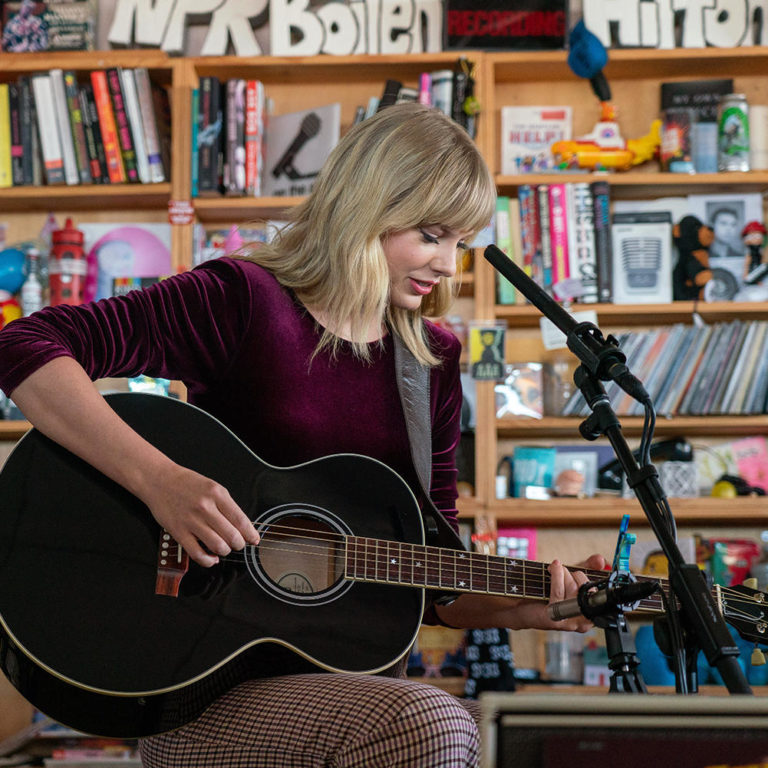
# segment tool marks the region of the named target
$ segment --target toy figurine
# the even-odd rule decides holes
[[[600,117],[590,133],[575,139],[555,142],[550,148],[562,169],[576,168],[628,170],[657,156],[661,141],[661,120],[653,120],[647,134],[637,139],[623,140],[616,117],[616,108],[611,102],[611,90],[602,71],[607,61],[607,51],[598,38],[581,21],[574,26],[569,38],[568,65],[577,76],[589,79],[592,88],[600,103]]]
[[[713,241],[714,235],[713,230],[693,215],[686,215],[673,227],[673,241],[678,250],[679,257],[673,271],[673,300],[688,300],[704,298],[704,288],[713,276],[709,263],[709,247]]]
[[[749,302],[763,302],[768,301],[768,263],[764,263],[762,251],[768,231],[762,223],[755,221],[751,221],[742,228],[741,237],[743,244],[747,247],[743,275],[743,283],[734,296],[734,301]]]
[[[768,272],[768,264],[763,263],[762,251],[768,231],[762,223],[755,221],[751,221],[746,224],[741,233],[742,241],[748,250],[745,261],[744,276],[744,283],[751,286],[761,281]]]

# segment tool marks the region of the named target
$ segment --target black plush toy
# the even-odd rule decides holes
[[[709,247],[714,237],[713,230],[693,215],[686,215],[673,227],[673,241],[678,250],[679,256],[673,271],[673,300],[687,300],[703,298],[705,285],[713,277],[709,264]]]

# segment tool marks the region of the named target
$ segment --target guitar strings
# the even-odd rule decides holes
[[[328,558],[328,544],[340,544],[345,542],[350,536],[333,532],[313,532],[314,536],[307,536],[307,527],[272,524],[266,529],[265,534],[277,534],[271,539],[267,538],[258,546],[262,549],[269,548],[280,552]],[[494,578],[508,578],[522,575],[525,585],[547,590],[549,585],[549,574],[543,571],[545,564],[494,555],[490,556],[479,553],[467,553],[471,560],[493,557],[496,561],[488,560],[480,566],[477,578],[481,578],[485,570],[486,583]],[[407,548],[413,546],[423,549],[423,555],[429,555],[432,550],[439,554],[451,551],[425,545],[372,539],[364,537],[352,537],[360,540],[360,545],[367,548],[366,542],[394,543],[398,547],[400,572],[405,568],[414,567],[420,553],[409,552]],[[393,583],[389,573],[389,563],[383,562],[391,553],[379,551],[371,553],[364,550],[361,554],[369,559],[373,557],[374,575],[365,574],[362,578],[369,578],[384,583]],[[728,598],[727,609],[735,610],[734,605],[752,605],[761,601],[721,585],[720,594]],[[661,605],[661,598],[651,596],[640,601],[638,605],[651,610]],[[589,578],[605,579],[606,572],[568,567],[573,570],[583,570]],[[333,553],[332,559],[346,563],[347,553]],[[442,566],[449,572],[452,566],[442,563],[427,570],[439,569],[438,579],[442,572]],[[234,553],[223,560],[244,560],[244,553]],[[510,591],[486,590],[471,590],[514,596]],[[666,579],[659,579],[662,590],[668,585]],[[415,586],[447,586],[442,584],[416,584]],[[384,566],[385,576],[378,576],[379,569]],[[471,579],[476,575],[468,572],[467,578]],[[289,549],[285,544],[289,542],[295,549]],[[650,580],[653,578],[641,576],[641,580]],[[284,543],[279,543],[279,536],[284,537]],[[435,574],[428,571],[427,578]],[[511,565],[512,561],[522,565]],[[403,553],[402,544],[407,547]],[[454,565],[454,579],[457,573]]]

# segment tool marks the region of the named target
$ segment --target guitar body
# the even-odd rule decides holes
[[[416,499],[402,479],[382,463],[357,455],[332,456],[288,469],[265,464],[222,424],[197,408],[172,399],[149,395],[108,395],[107,401],[130,425],[171,458],[220,482],[260,529],[263,541],[207,570],[190,561],[177,595],[156,594],[162,532],[141,501],[33,429],[19,442],[0,474],[0,666],[20,693],[43,712],[76,729],[107,736],[135,737],[170,730],[192,720],[222,693],[250,677],[314,670],[379,672],[404,656],[416,636],[424,607],[424,589],[344,579],[344,543],[346,535],[422,544],[424,533]],[[306,546],[306,533],[320,545]]]

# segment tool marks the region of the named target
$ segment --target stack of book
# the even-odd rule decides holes
[[[169,180],[170,117],[167,91],[151,82],[147,68],[126,69],[115,67],[104,70],[94,70],[79,79],[75,72],[58,69],[19,78],[14,82],[0,84],[0,187],[31,185],[66,185],[120,183],[157,183]]]

